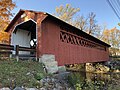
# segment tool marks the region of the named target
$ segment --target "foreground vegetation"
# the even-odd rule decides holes
[[[43,70],[42,64],[39,63],[34,61],[21,61],[17,62],[16,60],[1,60],[0,63],[0,88],[3,87],[11,87],[13,88],[17,86],[32,87],[38,87],[39,85],[38,80],[39,80],[45,76],[45,74]]]
[[[74,71],[69,75],[68,80],[69,84],[75,88],[75,90],[120,90],[120,86],[119,88],[120,82],[120,60],[117,58],[118,59],[114,58],[112,60],[105,63],[96,63],[93,67],[95,70],[95,71],[91,72],[85,72],[85,71],[81,69],[82,67],[83,69],[84,65],[74,65],[73,67],[69,68],[70,71],[70,69]],[[98,73],[96,73],[96,71],[98,72],[100,70],[105,69],[104,67],[110,68],[109,69],[109,71],[104,73],[105,72],[100,73],[100,72]]]
[[[43,68],[43,64],[33,61],[21,61],[17,62],[16,60],[0,60],[0,88],[4,87],[8,87],[12,89],[16,87],[30,87],[34,88],[48,87],[51,82],[47,82],[47,86],[43,84],[43,86],[40,82],[41,79],[49,75],[45,73]],[[105,73],[88,73],[83,70],[82,71],[76,72],[71,72],[66,79],[67,79],[69,85],[76,90],[114,90],[119,90],[120,80],[120,72],[116,73],[111,72]],[[112,65],[110,66],[112,70],[120,69],[119,63],[120,64],[119,60],[112,60],[109,65]],[[53,78],[55,82],[53,82],[53,86],[55,86],[54,84],[58,82],[58,81],[55,80],[54,77]],[[50,77],[51,79],[53,75],[49,76],[49,80],[51,80]],[[84,67],[84,65],[80,66],[79,67],[79,68]]]
[[[69,74],[68,82],[69,82],[71,86],[73,86],[75,90],[120,90],[120,86],[119,88],[120,82],[120,73],[116,73],[104,74],[102,74],[88,73],[84,72],[72,72],[70,76]]]

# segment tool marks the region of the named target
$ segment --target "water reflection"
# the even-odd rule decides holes
[[[72,72],[69,78],[69,83],[74,86],[75,89],[78,90],[120,90],[120,73],[111,73],[103,74],[93,73],[79,72]]]

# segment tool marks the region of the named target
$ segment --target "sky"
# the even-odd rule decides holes
[[[110,29],[116,27],[119,29],[120,29],[120,25],[119,27],[118,24],[120,21],[115,14],[112,9],[108,4],[106,0],[12,0],[16,2],[17,6],[13,11],[13,13],[17,14],[17,12],[21,9],[31,10],[38,11],[46,12],[51,14],[55,13],[55,8],[60,6],[61,5],[65,6],[67,4],[71,4],[72,7],[80,8],[80,13],[79,11],[78,15],[83,15],[87,17],[90,12],[94,12],[96,15],[96,20],[99,25],[106,25],[108,29]]]

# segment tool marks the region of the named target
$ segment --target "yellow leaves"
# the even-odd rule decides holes
[[[62,17],[60,18],[64,18],[62,19],[67,18],[67,13],[64,13]]]
[[[56,12],[58,13],[62,12],[63,8],[62,4],[60,7],[56,7]]]
[[[116,27],[114,28],[113,28],[109,30],[104,30],[103,33],[103,40],[108,43],[112,45],[114,47],[119,48],[120,44],[120,29],[119,31]]]
[[[57,6],[55,10],[56,10],[57,13],[59,10],[59,8]]]
[[[67,9],[70,5],[71,4],[66,4]]]
[[[7,9],[11,10],[15,7],[15,3],[11,0],[0,0],[0,6],[5,9],[6,6],[7,8]]]
[[[68,22],[73,18],[76,13],[80,11],[80,9],[79,8],[75,8],[70,5],[71,4],[66,4],[66,6],[62,6],[62,5],[58,7],[56,7],[56,11],[55,15],[59,17],[61,19]]]
[[[115,27],[111,29],[110,32],[114,32],[116,28],[117,27]]]
[[[10,18],[12,15],[11,10],[15,7],[15,3],[11,0],[0,0],[0,43],[8,43],[9,41],[9,34],[5,32],[4,31],[10,20]]]
[[[118,51],[120,48],[120,29],[119,31],[116,27],[114,28],[113,28],[109,30],[108,29],[103,31],[103,38],[102,36],[103,41],[104,41],[112,46],[110,49],[110,53],[113,55],[117,55]],[[120,53],[120,52],[119,51],[119,53]]]
[[[104,37],[107,37],[108,38],[110,34],[110,31],[108,30],[104,30],[103,33]]]
[[[6,28],[8,24],[8,22],[4,22],[4,21],[0,19],[0,31],[4,31]]]
[[[1,17],[4,21],[4,19],[8,19],[11,15],[12,17],[12,13],[10,11],[15,7],[15,3],[12,2],[12,0],[0,0],[0,17],[1,15],[0,19]]]
[[[9,43],[9,34],[5,32],[1,31],[0,34],[0,43]]]
[[[63,8],[63,6],[60,6],[59,11],[62,12]]]
[[[15,4],[11,1],[13,0],[0,0],[0,31],[3,31],[6,26],[9,22],[10,16],[12,16],[12,13],[10,12],[15,6]]]

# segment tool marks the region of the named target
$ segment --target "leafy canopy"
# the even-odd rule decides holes
[[[102,36],[102,40],[111,45],[112,47],[111,46],[110,51],[112,55],[117,55],[117,53],[120,53],[119,49],[120,45],[120,29],[119,31],[116,27],[114,28],[113,28],[109,30],[108,29],[104,30]]]
[[[4,31],[7,26],[8,25],[10,21],[10,17],[13,16],[13,13],[11,12],[14,8],[16,5],[12,0],[0,0],[0,43],[4,43],[8,42],[9,38],[9,34],[5,33]]]
[[[55,15],[57,16],[61,19],[68,22],[73,19],[74,15],[81,10],[79,8],[75,8],[70,5],[71,4],[66,4],[66,6],[62,6],[62,4],[60,7],[56,7],[56,11]]]
[[[61,19],[73,25],[81,30],[82,30],[88,33],[89,34],[93,35],[99,38],[100,36],[99,35],[100,31],[100,27],[97,23],[96,25],[96,18],[95,20],[96,14],[92,12],[90,13],[89,13],[88,17],[84,18],[86,17],[82,15],[77,15],[77,12],[81,11],[80,10],[80,8],[76,8],[71,6],[70,4],[66,4],[66,6],[62,6],[62,5],[58,7],[56,7],[56,11],[55,15]],[[75,17],[76,16],[78,17]]]

